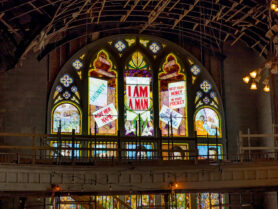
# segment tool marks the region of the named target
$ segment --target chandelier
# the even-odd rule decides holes
[[[278,37],[277,35],[273,35],[272,31],[271,22],[271,11],[278,12],[278,0],[272,0],[270,4],[269,14],[269,30],[266,34],[266,36],[270,38],[269,44],[270,44],[268,53],[268,57],[266,61],[259,67],[255,69],[252,70],[249,74],[244,77],[243,78],[244,83],[249,84],[250,84],[250,89],[253,90],[257,90],[258,88],[258,84],[262,83],[264,86],[263,91],[266,92],[270,92],[270,84],[269,86],[271,75],[277,75],[278,73]]]

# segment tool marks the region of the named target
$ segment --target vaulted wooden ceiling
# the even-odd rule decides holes
[[[40,53],[40,57],[42,57],[58,46],[80,37],[90,37],[91,40],[109,35],[123,33],[150,34],[159,36],[176,42],[181,45],[186,42],[190,42],[209,49],[213,49],[221,52],[223,43],[228,41],[232,45],[241,40],[244,43],[249,47],[258,51],[261,55],[266,56],[269,48],[269,42],[278,29],[276,25],[275,14],[271,13],[269,9],[269,3],[265,0],[257,1],[259,0],[27,0],[23,1],[13,0],[2,0],[0,4],[0,71],[5,71],[12,68],[18,63],[32,50]]]

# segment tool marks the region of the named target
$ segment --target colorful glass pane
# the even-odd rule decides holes
[[[56,91],[60,93],[61,93],[63,89],[61,85],[57,85],[56,87]]]
[[[55,142],[51,142],[51,147],[58,148],[56,147],[61,147],[61,150],[59,151],[57,150],[51,151],[51,156],[54,157],[59,157],[57,156],[63,157],[67,157],[71,158],[72,156],[72,152],[71,148],[74,147],[74,148],[78,149],[80,148],[80,144],[79,143],[75,143],[73,147],[72,144],[72,142],[70,141],[65,142],[65,141],[60,142],[62,143]],[[74,150],[74,158],[78,158],[80,155],[80,150]]]
[[[191,209],[191,202],[190,198],[191,198],[189,193],[177,193],[173,195],[169,195],[169,200],[168,205],[169,203],[169,209]],[[161,204],[163,207],[164,209],[165,205],[164,197],[162,194],[161,199]]]
[[[78,90],[76,86],[72,86],[71,89],[72,93],[76,93]]]
[[[65,99],[69,99],[71,96],[71,94],[67,91],[66,90],[63,94],[63,96]]]
[[[124,73],[125,87],[125,135],[134,136],[138,135],[145,136],[151,136],[154,134],[153,125],[153,107],[152,84],[152,76],[151,72],[147,70],[147,65],[142,54],[139,52],[135,52],[132,57],[132,61],[129,61],[128,68]]]
[[[96,149],[96,150],[89,151],[89,156],[92,156],[90,152],[92,152],[93,156],[97,158],[113,158],[117,156],[117,144],[112,142],[108,142],[104,143],[97,142],[96,146],[95,143],[92,143],[92,146],[89,146]],[[109,149],[115,149],[113,150],[107,150]]]
[[[68,196],[63,196],[65,197],[60,197],[54,198],[53,203],[54,207],[50,206],[52,205],[50,204],[49,209],[59,208],[60,209],[82,209],[82,206],[76,203],[71,203],[75,201],[72,197]],[[49,200],[49,204],[50,202],[51,204],[51,197]],[[62,204],[59,203],[63,202],[62,203]]]
[[[162,154],[163,160],[184,160],[188,159],[189,153],[187,152],[188,150],[188,144],[174,143],[163,143],[162,146]]]
[[[78,71],[79,70],[83,67],[83,63],[78,59],[76,59],[72,64],[73,68]]]
[[[66,74],[60,78],[60,82],[66,87],[68,87],[73,83],[73,79],[67,74]]]
[[[218,115],[215,110],[214,110],[210,108],[202,108],[196,113],[195,118],[195,130],[197,131],[197,135],[200,136],[205,136],[209,135],[210,136],[216,136],[216,135],[221,137],[220,122]]]
[[[131,150],[133,151],[127,151],[126,154],[128,159],[135,159],[139,158],[144,159],[148,159],[152,158],[153,154],[152,151],[147,151],[153,149],[153,145],[151,144],[138,145],[134,144],[126,144],[126,149]]]
[[[221,159],[222,152],[221,147],[220,145],[216,146],[217,145],[208,145],[210,146],[198,144],[198,147],[197,145],[199,159],[207,159],[209,156],[209,159]]]
[[[71,133],[73,129],[75,129],[75,133],[80,134],[81,132],[81,119],[80,112],[77,107],[69,103],[64,103],[62,104],[61,104],[54,109],[52,117],[52,133],[57,133],[60,126],[61,126],[61,133]]]
[[[215,98],[216,96],[216,94],[213,90],[211,93],[210,91],[210,96],[211,98]]]
[[[155,195],[151,194],[152,195],[127,195],[125,196],[125,200],[126,204],[130,206],[132,209],[145,208],[153,208],[155,205]]]
[[[110,60],[107,51],[101,50],[97,55],[93,63],[93,68],[89,70],[89,129],[89,133],[93,134],[102,135],[116,135],[117,133],[118,114],[117,111],[117,72],[112,69],[112,61]]]
[[[132,57],[128,64],[128,68],[131,69],[146,70],[147,70],[147,65],[142,54],[141,53],[137,51],[138,52],[133,53]]]
[[[197,65],[193,65],[191,68],[191,73],[196,76],[201,72],[200,67]]]
[[[216,209],[220,209],[220,206],[218,205],[223,205],[224,203],[224,196],[222,194],[214,193],[199,193],[197,199],[198,205],[198,209],[212,209],[210,208]],[[224,206],[221,206],[221,209],[224,209]]]
[[[159,99],[160,113],[159,112],[160,120],[160,127],[163,136],[171,136],[169,135],[178,136],[187,136],[188,131],[187,128],[187,100],[186,83],[185,74],[180,73],[181,67],[177,60],[176,56],[173,54],[169,54],[166,58],[165,62],[162,66],[162,70],[159,74],[159,89],[160,95]]]
[[[108,196],[97,196],[96,199],[97,201],[97,205],[99,205],[97,208],[117,209],[119,208],[119,204],[117,200],[118,197]],[[101,206],[103,207],[100,207]]]
[[[149,47],[150,50],[155,54],[160,50],[160,46],[155,42],[153,42]]]
[[[114,46],[115,46],[116,49],[120,52],[122,52],[126,47],[126,46],[123,42],[119,40],[119,41],[116,42]]]
[[[200,88],[206,93],[210,91],[212,87],[210,83],[209,82],[205,80],[206,81],[204,81],[200,84]]]
[[[197,91],[196,95],[199,99],[200,98],[203,96],[203,93],[200,91]]]
[[[204,104],[209,104],[210,103],[210,99],[207,97],[206,96],[203,100]]]

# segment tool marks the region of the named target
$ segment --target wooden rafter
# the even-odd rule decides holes
[[[200,0],[195,0],[194,4],[192,5],[190,5],[188,10],[184,10],[184,13],[180,15],[178,19],[176,19],[173,26],[172,27],[173,30],[179,22],[191,11],[193,10],[195,6],[199,1]]]

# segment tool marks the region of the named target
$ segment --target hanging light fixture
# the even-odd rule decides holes
[[[257,90],[260,83],[262,83],[264,93],[265,92],[270,92],[270,88],[269,81],[272,75],[278,75],[278,34],[274,35],[271,29],[273,28],[272,22],[276,24],[277,19],[276,18],[278,11],[278,0],[271,0],[269,6],[269,15],[267,20],[268,20],[269,29],[270,29],[266,34],[266,36],[270,39],[269,43],[269,47],[267,57],[268,57],[266,61],[258,68],[251,71],[249,74],[242,78],[244,83],[249,84],[250,82],[250,89],[253,90]]]
[[[270,5],[270,9],[275,11],[276,13],[278,10],[278,1],[276,0],[272,0]]]

